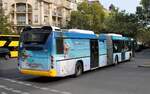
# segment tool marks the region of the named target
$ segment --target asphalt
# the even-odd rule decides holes
[[[0,61],[0,94],[150,94],[150,68],[148,67],[138,67],[146,64],[150,64],[150,49],[148,49],[138,53],[137,52],[135,58],[133,58],[129,63],[129,61],[122,63],[119,64],[115,66],[111,66],[84,73],[84,74],[79,77],[75,78],[70,77],[60,78],[55,78],[41,77],[25,75],[20,74],[17,68],[17,62],[15,59],[7,60],[7,61],[1,58]]]

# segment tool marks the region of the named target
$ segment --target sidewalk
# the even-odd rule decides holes
[[[145,49],[140,52],[136,53],[135,60],[137,63],[137,67],[150,68],[150,49]]]
[[[150,68],[150,63],[144,63],[146,64],[138,65],[138,67]]]

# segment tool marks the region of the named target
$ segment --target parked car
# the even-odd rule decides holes
[[[9,49],[5,48],[0,48],[0,57],[4,57],[5,59],[9,59],[10,55],[10,53]]]

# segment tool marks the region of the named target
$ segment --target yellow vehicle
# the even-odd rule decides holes
[[[0,56],[3,56],[7,59],[11,57],[18,57],[18,53],[19,39],[19,35],[0,35]]]

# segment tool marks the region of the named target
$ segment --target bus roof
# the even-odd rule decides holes
[[[121,34],[109,33],[106,35],[111,36],[115,36],[122,37],[122,35]]]
[[[91,39],[96,39],[98,37],[94,34],[86,34],[74,32],[54,32],[56,38],[57,37],[70,38],[82,38],[80,39],[84,38],[82,39],[86,38]]]
[[[129,40],[129,38],[125,37],[113,36],[112,35],[112,40]]]
[[[69,29],[68,32],[74,32],[87,34],[94,34],[94,32],[89,30],[85,30],[77,29]]]
[[[99,39],[102,38],[100,39],[105,38],[108,36],[111,36],[112,40],[129,40],[129,38],[127,37],[123,37],[122,35],[118,34],[100,34],[99,37]]]

